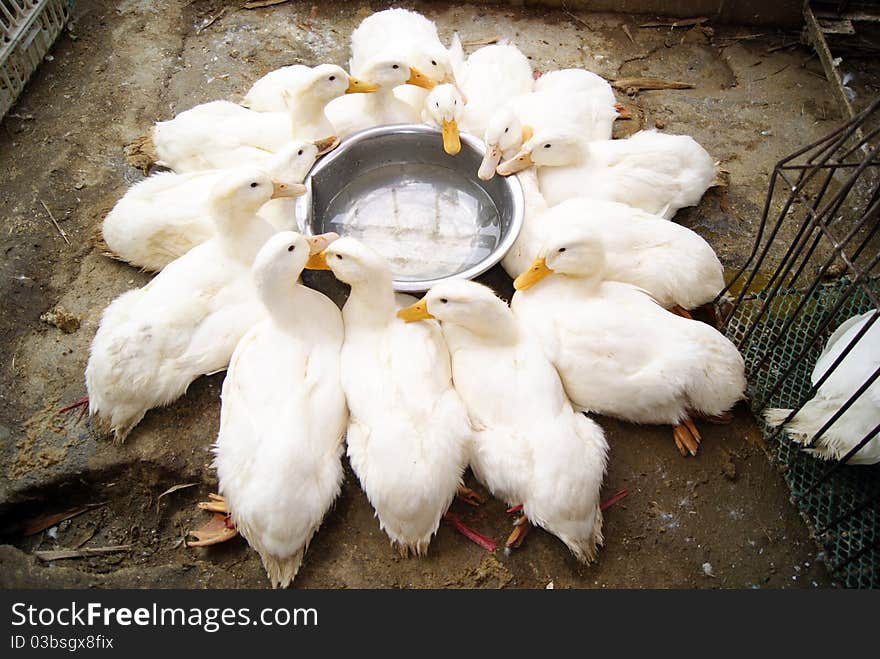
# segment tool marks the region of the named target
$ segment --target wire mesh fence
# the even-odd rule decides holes
[[[835,578],[848,587],[875,587],[880,585],[880,464],[862,465],[880,441],[880,356],[871,329],[880,318],[880,169],[880,98],[867,109],[820,140],[779,161],[773,172],[751,257],[719,297],[723,330],[738,346],[746,359],[749,404],[759,420],[775,412],[776,420],[763,426],[775,462],[781,468],[795,501],[824,548],[826,562]],[[840,336],[848,337],[830,353]],[[843,431],[864,428],[840,438]]]

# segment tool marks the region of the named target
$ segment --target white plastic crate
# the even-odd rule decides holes
[[[4,116],[22,91],[29,77],[36,69],[63,28],[69,17],[72,0],[0,0],[0,120]]]

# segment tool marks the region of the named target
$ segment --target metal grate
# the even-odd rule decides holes
[[[878,122],[880,99],[831,134],[780,161],[774,169],[751,257],[719,297],[723,313],[722,329],[741,349],[747,366],[749,404],[758,418],[769,407],[792,409],[788,421],[814,394],[849,353],[846,349],[814,387],[811,383],[811,372],[830,335],[846,319],[880,307],[880,145]],[[826,561],[835,578],[849,587],[877,587],[880,583],[880,466],[848,466],[844,463],[879,432],[880,425],[863,438],[852,438],[859,444],[838,462],[818,460],[784,437],[782,428],[763,427],[774,460],[783,473],[794,499],[826,552]],[[840,414],[880,376],[879,368],[842,408]],[[879,313],[870,320],[851,346],[880,318]],[[832,418],[812,439],[811,446],[836,419]]]
[[[4,116],[20,94],[30,76],[36,69],[67,22],[73,0],[0,0],[0,120]]]

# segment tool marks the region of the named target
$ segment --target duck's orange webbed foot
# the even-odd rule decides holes
[[[463,484],[458,486],[456,497],[468,504],[474,506],[478,506],[484,504],[486,501],[486,497]]]
[[[77,423],[81,420],[86,413],[89,407],[89,397],[86,395],[61,408],[58,412],[60,414],[69,412],[76,409],[80,409],[77,419]]]
[[[225,542],[235,537],[238,533],[229,515],[228,505],[222,496],[211,493],[208,502],[202,502],[198,504],[199,509],[213,513],[211,520],[201,528],[189,532],[196,540],[186,542],[187,547],[197,547],[208,546]]]
[[[673,426],[673,437],[676,445],[681,455],[685,457],[689,454],[693,456],[697,454],[701,438],[700,434],[692,420],[687,416],[681,423]]]
[[[531,525],[526,516],[524,514],[517,517],[513,523],[515,527],[505,542],[505,550],[508,554],[512,549],[520,547],[526,536],[531,529]]]

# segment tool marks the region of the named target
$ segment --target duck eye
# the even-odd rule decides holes
[[[545,144],[543,147],[543,148],[548,149],[552,146],[549,144]]]
[[[507,128],[505,128],[504,133],[508,133],[509,131],[509,127]]]
[[[446,304],[448,303],[448,299],[446,298],[441,298],[440,301],[441,303]]]
[[[335,81],[336,77],[337,76],[333,75],[329,77],[330,82],[331,81]]]
[[[293,252],[295,248],[295,246],[294,245],[290,245],[287,250],[289,252]]]
[[[304,150],[300,149],[297,154],[298,156],[302,156],[303,155],[303,151]]]
[[[562,253],[566,251],[566,248],[564,247],[560,248],[558,250],[559,253]]]
[[[339,254],[336,254],[336,258],[339,260],[342,260],[343,258],[343,256]]]
[[[255,188],[258,187],[258,183],[256,182],[252,182],[250,185],[251,188]]]
[[[400,68],[399,65],[395,64],[391,67],[396,70]]]
[[[435,60],[431,60],[431,63],[433,66],[437,66],[437,62]]]
[[[453,101],[454,105],[457,105],[457,100],[455,100]]]
[[[438,109],[440,107],[439,102],[436,102],[435,104]]]

